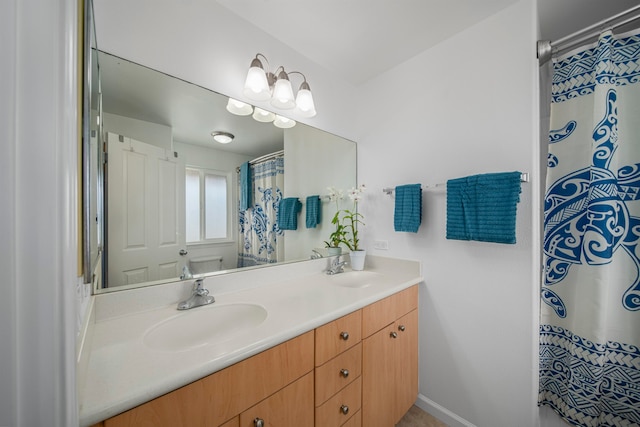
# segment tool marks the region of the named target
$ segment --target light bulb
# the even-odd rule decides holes
[[[316,112],[312,94],[310,90],[309,85],[304,81],[297,94],[296,101],[297,110],[300,115],[304,117],[312,117],[316,115]]]
[[[271,97],[271,93],[265,72],[259,59],[255,57],[252,62],[246,78],[243,93],[247,98],[258,101],[266,101]]]
[[[278,108],[283,109],[291,109],[296,106],[294,98],[293,93],[292,87],[287,75],[284,71],[281,71],[276,81],[273,93],[271,100],[271,105]]]

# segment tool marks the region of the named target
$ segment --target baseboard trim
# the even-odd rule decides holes
[[[426,411],[451,427],[478,427],[473,424],[445,408],[421,394],[419,394],[415,404],[420,408]]]

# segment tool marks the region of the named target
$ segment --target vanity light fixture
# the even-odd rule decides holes
[[[253,107],[249,104],[243,102],[232,98],[229,98],[226,108],[230,113],[241,116],[251,115],[253,112]]]
[[[258,107],[254,107],[254,112],[252,117],[257,121],[265,123],[273,122],[275,118],[275,114],[266,110],[262,109]]]
[[[291,109],[296,108],[298,113],[304,117],[312,117],[316,115],[316,110],[310,88],[305,75],[297,71],[286,72],[283,66],[279,66],[275,72],[265,71],[260,57],[264,59],[268,67],[268,59],[263,55],[258,53],[251,63],[245,82],[243,93],[247,98],[257,101],[265,101],[270,100],[271,105],[280,109]],[[295,98],[289,77],[292,73],[302,75],[303,81]]]
[[[228,132],[220,131],[215,131],[211,132],[212,137],[213,136],[214,140],[220,143],[225,144],[229,143],[234,139],[234,135]]]
[[[275,115],[274,126],[285,129],[290,128],[296,125],[296,121],[293,120],[283,116],[277,115]]]

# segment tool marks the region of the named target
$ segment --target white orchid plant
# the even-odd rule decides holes
[[[330,201],[335,203],[336,207],[336,212],[331,222],[336,228],[331,234],[328,241],[324,241],[327,247],[338,247],[342,242],[350,251],[355,251],[359,250],[358,226],[365,225],[363,221],[363,215],[357,211],[358,202],[362,199],[362,194],[366,189],[365,184],[350,189],[347,194],[352,203],[352,209],[340,210],[340,201],[345,197],[343,191],[332,187],[328,187],[328,193]]]

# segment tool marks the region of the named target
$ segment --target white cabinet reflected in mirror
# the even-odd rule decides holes
[[[86,268],[95,278],[97,291],[125,289],[176,280],[182,277],[224,273],[239,268],[251,268],[309,259],[313,249],[322,248],[330,233],[334,207],[322,197],[321,222],[314,229],[306,226],[306,197],[316,195],[325,196],[329,186],[346,189],[356,186],[356,143],[300,123],[286,129],[227,112],[227,97],[124,59],[93,49],[99,65],[101,97],[96,94],[91,110],[91,128],[84,131],[93,137],[85,138],[85,181],[89,190],[85,196]],[[302,203],[295,230],[281,230],[276,219],[279,200],[296,196]],[[249,162],[250,199],[243,202],[242,165]],[[232,141],[223,145],[211,136],[216,130],[234,135]]]

